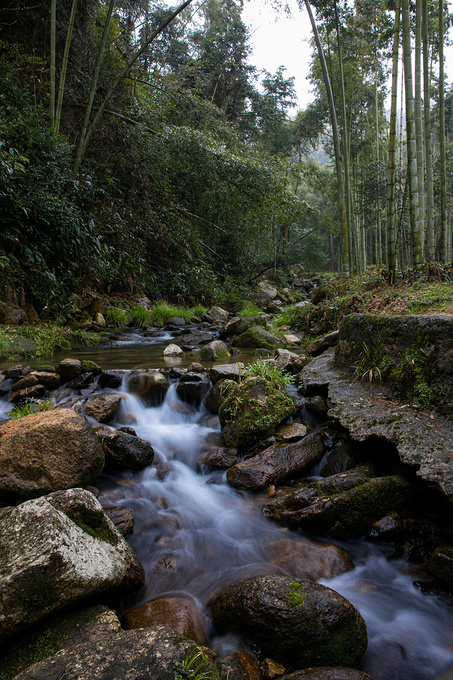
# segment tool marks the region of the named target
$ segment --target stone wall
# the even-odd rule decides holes
[[[373,370],[373,379],[391,383],[393,387],[417,401],[417,394],[421,395],[421,406],[425,394],[426,402],[449,410],[453,410],[453,316],[443,315],[412,315],[390,316],[359,314],[352,314],[343,318],[339,331],[339,337],[335,357],[336,365],[354,371],[361,379],[366,378],[366,373]]]

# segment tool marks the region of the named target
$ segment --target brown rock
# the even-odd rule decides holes
[[[307,427],[301,423],[294,422],[290,424],[284,425],[278,428],[275,433],[275,439],[278,441],[286,441],[286,442],[299,440],[307,435]]]
[[[45,395],[46,389],[43,385],[37,384],[33,386],[12,392],[11,393],[8,398],[9,403],[19,403],[27,400],[34,399],[38,399]]]
[[[118,411],[121,401],[125,398],[119,394],[100,394],[89,398],[84,404],[84,409],[86,414],[98,422],[107,423],[113,420]]]
[[[36,376],[38,382],[46,387],[46,389],[51,390],[57,389],[60,385],[60,376],[56,373],[45,371],[34,371],[31,375]]]
[[[75,487],[83,487],[91,483],[101,472],[104,462],[102,447],[91,426],[71,409],[56,409],[26,416],[16,420],[12,419],[3,424],[0,430],[0,493],[5,499],[14,500],[36,497],[53,491]]]
[[[159,624],[166,624],[176,632],[200,645],[206,645],[207,641],[206,634],[206,618],[196,603],[192,600],[184,598],[161,598],[144,604],[127,612],[122,619],[122,626],[126,629],[146,628]]]
[[[38,378],[33,373],[29,373],[29,374],[21,378],[13,384],[12,389],[14,391],[23,390],[34,386],[38,384],[39,382]]]
[[[272,659],[266,658],[261,663],[262,673],[264,680],[273,680],[277,677],[282,676],[286,671],[285,667],[278,663]]]
[[[127,384],[129,392],[140,397],[153,406],[157,406],[161,405],[168,389],[168,382],[165,376],[158,371],[139,371],[130,376]]]
[[[259,665],[255,658],[247,651],[241,650],[227,655],[215,662],[214,667],[218,670],[220,678],[227,680],[230,678],[236,680],[262,680],[261,670]]]
[[[74,378],[81,373],[81,362],[76,359],[67,358],[58,363],[56,368],[56,372],[60,375],[63,380],[70,380]]]
[[[296,578],[308,578],[316,581],[322,579],[330,579],[353,569],[353,563],[347,552],[335,545],[311,540],[306,538],[302,540],[293,540],[284,538],[266,545],[265,549],[269,552],[271,563],[279,566]]]
[[[103,506],[104,511],[109,518],[113,523],[120,534],[124,536],[132,533],[134,525],[134,518],[132,510],[130,508],[123,506]]]
[[[288,675],[282,676],[281,680],[374,680],[371,676],[361,671],[352,668],[338,667],[325,667],[321,668],[310,668],[303,670],[297,671]]]

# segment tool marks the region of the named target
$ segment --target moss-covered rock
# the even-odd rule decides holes
[[[227,346],[220,340],[215,340],[200,349],[199,356],[200,360],[205,361],[225,361],[229,359],[230,355]]]
[[[260,326],[254,325],[241,334],[234,338],[233,345],[239,347],[248,347],[257,348],[274,349],[284,344],[280,338]]]
[[[222,428],[222,433],[227,444],[236,448],[241,452],[245,452],[257,443],[272,434],[280,424],[294,413],[296,409],[291,398],[274,384],[261,377],[250,377],[235,386],[219,410],[219,417]]]

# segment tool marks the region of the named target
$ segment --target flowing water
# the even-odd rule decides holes
[[[173,384],[168,391],[164,403],[158,407],[150,407],[123,389],[125,399],[114,427],[132,425],[139,436],[153,444],[157,464],[137,473],[124,473],[113,476],[102,475],[100,482],[101,499],[104,504],[119,504],[132,508],[135,519],[134,533],[129,540],[146,569],[146,583],[138,598],[131,596],[122,603],[123,611],[157,597],[180,596],[194,598],[203,608],[212,593],[221,585],[237,579],[259,574],[285,572],[269,562],[268,544],[281,538],[299,541],[304,537],[268,521],[260,512],[261,496],[235,490],[227,484],[225,474],[197,464],[201,450],[221,441],[218,418],[207,413],[202,406],[195,408],[180,402]],[[369,645],[362,668],[377,680],[426,680],[442,669],[453,655],[453,608],[438,597],[422,593],[413,584],[416,576],[406,562],[389,557],[392,553],[390,546],[356,541],[341,545],[353,556],[355,570],[324,583],[341,593],[355,605],[367,622]],[[237,641],[231,637],[211,639],[225,654],[235,648]],[[137,355],[130,365],[142,364],[143,357]],[[87,358],[97,360],[91,351]],[[453,677],[448,672],[441,680]],[[2,402],[0,409],[8,407]]]

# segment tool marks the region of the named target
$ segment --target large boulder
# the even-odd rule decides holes
[[[269,575],[256,577],[227,586],[211,600],[210,605],[214,623],[218,630],[236,633],[260,650],[261,656],[268,656],[285,665],[300,668],[312,666],[358,666],[367,646],[367,635],[365,621],[351,603],[338,593],[331,589],[306,579],[294,580],[289,577],[280,575]]]
[[[220,340],[215,340],[201,348],[199,354],[199,358],[203,361],[221,361],[228,360],[230,356],[228,349],[224,342]]]
[[[225,324],[228,319],[229,315],[227,311],[218,306],[212,306],[207,312],[206,314],[214,323],[219,324]]]
[[[312,580],[331,579],[353,569],[353,561],[346,551],[336,545],[300,537],[298,540],[283,538],[267,543],[264,547],[271,563],[283,568],[289,575],[298,578],[307,578]]]
[[[243,363],[239,362],[231,364],[224,364],[216,365],[210,368],[208,372],[209,377],[214,385],[219,381],[227,379],[231,380],[238,381],[240,376],[244,375],[245,367]]]
[[[69,649],[61,650],[55,655],[35,665],[17,676],[17,680],[91,680],[167,680],[176,677],[177,668],[182,668],[201,651],[189,640],[163,625],[151,628],[123,631],[107,636],[102,640],[78,645]]]
[[[283,443],[276,443],[246,460],[236,464],[228,470],[227,477],[230,484],[236,488],[243,490],[258,491],[272,484],[276,484],[288,478],[299,475],[320,460],[325,452],[325,437],[321,431],[317,431],[295,442]]]
[[[263,378],[259,377],[249,377],[235,387],[220,407],[219,416],[224,438],[228,446],[233,446],[242,452],[246,451],[273,433],[278,426],[294,413],[296,409],[290,397],[278,388]]]
[[[224,402],[228,395],[235,386],[235,381],[228,379],[224,379],[217,382],[213,385],[204,399],[203,404],[210,413],[217,415],[222,404]]]
[[[25,502],[16,507],[3,508],[0,513],[0,639],[4,639],[25,629],[41,619],[74,603],[114,588],[139,588],[144,582],[144,571],[132,550],[104,512],[101,505],[90,492],[80,489],[70,489]]]
[[[371,529],[376,521],[391,513],[407,513],[413,498],[413,492],[410,483],[400,476],[388,476],[375,478],[369,477],[366,470],[359,469],[335,475],[288,491],[277,498],[270,500],[262,509],[263,514],[286,525],[299,528],[314,534],[322,534],[341,539],[347,539],[367,534]]]
[[[104,464],[104,456],[101,444],[94,431],[85,419],[70,409],[55,409],[25,416],[19,419],[5,421],[0,428],[0,497],[7,502],[36,497],[53,491],[91,484],[101,471]]]

